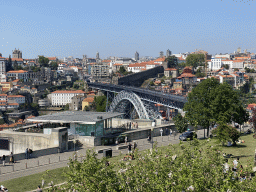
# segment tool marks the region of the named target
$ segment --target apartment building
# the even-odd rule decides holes
[[[7,77],[12,80],[18,79],[22,80],[21,79],[25,82],[29,81],[28,80],[28,71],[20,70],[15,70],[7,72]]]
[[[61,106],[65,106],[67,104],[71,103],[71,99],[75,96],[79,95],[84,96],[85,94],[85,92],[81,90],[72,91],[66,90],[59,90],[61,91],[56,91],[51,93],[51,98],[52,106],[60,107]]]

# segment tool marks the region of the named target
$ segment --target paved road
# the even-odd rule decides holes
[[[0,164],[0,182],[12,179],[42,172],[49,170],[67,166],[68,160],[74,157],[74,151],[69,151],[62,153],[43,156],[36,158],[28,159],[21,160],[13,165],[8,163],[7,162],[5,168]],[[175,139],[173,135],[171,136],[162,136],[154,137],[153,140],[158,142],[158,146],[166,146],[171,143],[174,144],[179,143],[179,134],[177,134]],[[134,140],[138,145],[138,150],[143,150],[150,149],[153,145],[146,140],[148,139],[140,139],[138,140]],[[127,154],[127,149],[116,150],[116,146],[97,146],[93,149],[97,150],[101,149],[112,148],[113,152],[113,156],[118,156],[120,152],[124,154]],[[77,155],[79,159],[84,157],[87,149],[92,149],[92,147],[84,147],[77,150]],[[199,138],[204,138],[204,131],[199,129],[197,133]],[[97,158],[102,158],[103,154],[99,153]],[[251,127],[246,126],[245,129],[246,130]],[[120,144],[120,146],[124,144]]]

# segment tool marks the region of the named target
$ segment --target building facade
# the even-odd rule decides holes
[[[11,71],[7,72],[7,75],[8,79],[14,80],[17,79],[24,80],[22,81],[27,82],[28,80],[28,71],[20,70],[13,70],[15,71]]]
[[[65,90],[61,90],[63,91],[56,91],[51,93],[51,98],[52,106],[58,107],[65,106],[67,104],[71,103],[71,99],[75,96],[79,95],[84,96],[85,92],[81,90],[71,91]]]

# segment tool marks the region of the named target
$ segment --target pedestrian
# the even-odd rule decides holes
[[[132,129],[134,129],[134,122],[132,122]]]
[[[136,147],[137,149],[137,144],[138,143],[134,142],[134,146],[133,147],[135,152]]]
[[[42,189],[39,185],[36,191],[37,192],[42,192]]]
[[[224,160],[226,161],[224,164],[224,173],[228,173],[229,169],[228,159]]]
[[[116,143],[117,146],[119,143],[118,139],[117,137],[115,144]]]
[[[129,143],[128,148],[128,154],[130,154],[132,149],[132,147],[131,143]]]
[[[9,164],[12,163],[14,164],[14,160],[13,153],[11,151]]]
[[[136,121],[136,129],[138,129],[138,123]]]
[[[129,129],[131,129],[131,121],[129,124]]]
[[[166,128],[165,133],[167,136],[168,134],[168,128]]]
[[[2,161],[4,167],[5,165],[5,160],[6,156],[4,155],[3,154]]]
[[[151,135],[149,133],[148,138],[149,143],[151,140]]]
[[[28,159],[28,148],[26,148],[25,153],[25,158]]]
[[[33,153],[32,149],[28,149],[28,157],[31,158],[32,157],[32,153]]]
[[[129,129],[129,122],[127,122],[127,129]]]
[[[234,160],[233,163],[233,171],[237,171],[238,161],[239,161],[239,157],[236,157],[238,158]]]
[[[172,134],[172,129],[170,129],[170,137]]]
[[[161,137],[162,137],[163,131],[162,127],[160,130]]]
[[[126,135],[125,137],[125,143],[127,146],[127,144],[128,139]]]

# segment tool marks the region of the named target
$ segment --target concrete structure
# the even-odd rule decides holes
[[[0,82],[6,82],[6,67],[7,59],[0,56]]]
[[[139,54],[136,50],[135,55],[135,60],[138,61],[139,61]]]
[[[101,136],[102,138],[106,134],[108,129],[112,127],[112,118],[118,117],[122,116],[122,113],[117,113],[95,112],[73,111],[66,111],[64,112],[56,113],[49,115],[40,116],[28,119],[28,121],[35,122],[39,122],[55,124],[64,124],[64,123],[69,125],[68,134],[69,135],[79,136],[78,137],[79,141],[85,144],[93,145],[94,146],[101,145]]]
[[[42,99],[38,100],[38,103],[39,107],[47,107],[51,104],[50,103],[48,99]]]
[[[84,96],[85,92],[81,90],[73,91],[68,91],[64,90],[62,91],[56,91],[51,93],[51,100],[52,106],[63,106],[69,103],[71,103],[71,98],[78,95]]]
[[[80,110],[84,109],[82,107],[82,102],[85,98],[85,96],[83,95],[77,95],[71,98],[71,102],[69,104],[69,110],[74,111]]]
[[[25,152],[26,148],[32,149],[33,151],[52,148],[58,148],[62,151],[64,151],[68,149],[68,135],[67,128],[65,127],[60,127],[58,128],[44,129],[44,134],[40,133],[17,132],[6,130],[8,131],[1,131],[0,134],[0,139],[3,139],[8,141],[8,149],[0,149],[0,156],[5,155],[10,155],[10,152],[14,152],[12,153],[15,154],[23,153],[25,158]]]
[[[168,49],[166,52],[166,58],[170,57],[172,54],[170,50]]]
[[[94,77],[98,77],[100,78],[105,77],[109,77],[109,66],[104,64],[100,65],[94,64],[95,65],[91,65],[91,75]]]

